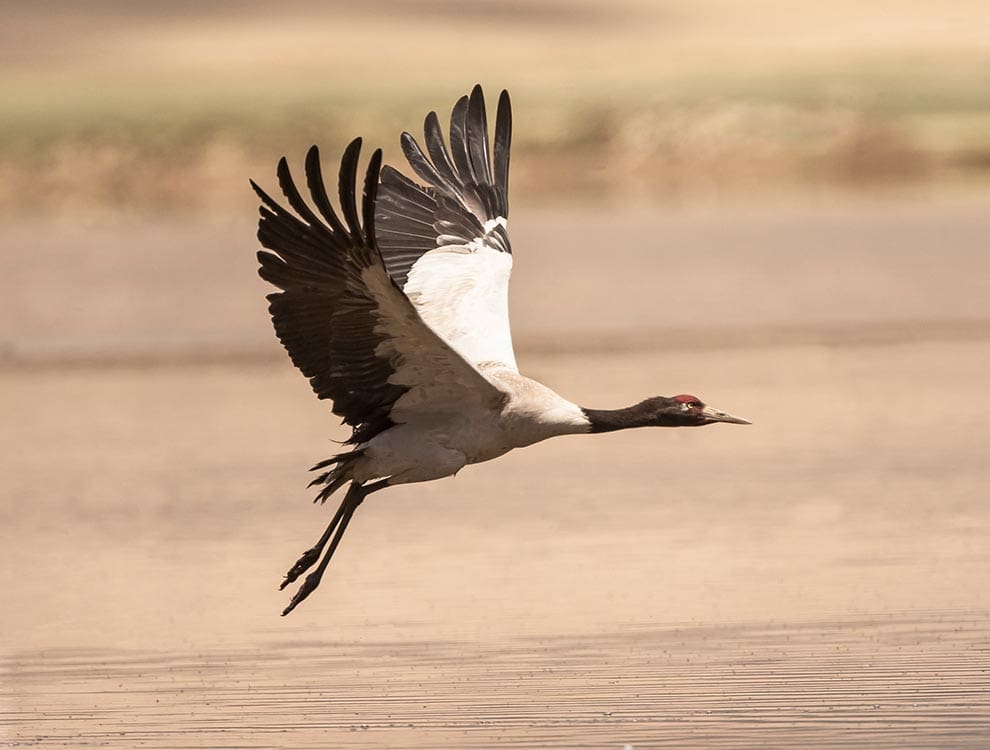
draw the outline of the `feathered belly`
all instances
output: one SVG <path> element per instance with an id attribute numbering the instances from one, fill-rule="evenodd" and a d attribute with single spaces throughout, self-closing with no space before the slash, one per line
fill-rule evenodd
<path id="1" fill-rule="evenodd" d="M 355 470 L 355 477 L 359 482 L 390 476 L 393 483 L 426 481 L 452 475 L 466 465 L 495 459 L 513 449 L 527 446 L 554 436 L 588 431 L 588 422 L 579 409 L 541 386 L 542 392 L 552 394 L 560 403 L 545 398 L 539 401 L 517 399 L 500 413 L 439 413 L 431 415 L 430 421 L 411 422 L 393 427 L 374 437 L 364 448 L 364 457 Z"/>
<path id="2" fill-rule="evenodd" d="M 362 458 L 355 467 L 354 478 L 358 481 L 366 481 L 391 476 L 393 484 L 426 481 L 453 475 L 465 465 L 493 459 L 514 448 L 504 431 L 492 425 L 456 424 L 447 423 L 443 426 L 399 425 L 379 434 L 365 446 Z"/>

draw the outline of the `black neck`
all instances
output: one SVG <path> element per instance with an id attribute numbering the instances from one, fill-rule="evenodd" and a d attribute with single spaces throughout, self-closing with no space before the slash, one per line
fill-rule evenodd
<path id="1" fill-rule="evenodd" d="M 644 408 L 645 402 L 625 408 L 613 410 L 602 410 L 581 408 L 590 423 L 592 433 L 608 432 L 617 430 L 657 425 L 657 416 L 655 411 Z"/>

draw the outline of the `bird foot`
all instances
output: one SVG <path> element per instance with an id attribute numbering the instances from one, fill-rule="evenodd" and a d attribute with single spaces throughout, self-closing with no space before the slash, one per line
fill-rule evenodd
<path id="1" fill-rule="evenodd" d="M 322 549 L 314 547 L 309 549 L 305 552 L 286 574 L 284 579 L 280 585 L 279 590 L 283 590 L 289 584 L 297 580 L 299 576 L 312 566 L 318 560 Z"/>
<path id="2" fill-rule="evenodd" d="M 322 570 L 317 570 L 307 576 L 303 584 L 293 597 L 289 604 L 282 612 L 282 616 L 286 616 L 300 603 L 306 598 L 318 587 L 322 577 Z"/>

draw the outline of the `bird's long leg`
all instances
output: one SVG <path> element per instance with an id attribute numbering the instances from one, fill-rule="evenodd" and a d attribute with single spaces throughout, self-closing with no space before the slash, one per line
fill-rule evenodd
<path id="1" fill-rule="evenodd" d="M 337 527 L 348 505 L 348 498 L 344 498 L 322 536 L 314 546 L 305 551 L 286 574 L 279 587 L 281 591 L 288 585 L 296 580 L 303 573 L 316 563 L 326 544 Z M 349 497 L 353 488 L 359 485 L 352 485 L 347 494 Z"/>
<path id="2" fill-rule="evenodd" d="M 314 546 L 306 550 L 286 574 L 278 589 L 280 590 L 297 580 L 299 576 L 317 562 L 324 548 L 336 529 L 347 509 L 352 492 L 362 491 L 363 495 L 361 499 L 371 493 L 386 486 L 388 480 L 381 480 L 371 484 L 362 486 L 352 483 L 345 497 L 322 536 Z M 360 504 L 361 500 L 358 500 L 354 507 Z"/>
<path id="3" fill-rule="evenodd" d="M 293 568 L 280 588 L 284 587 L 312 565 L 332 535 L 332 539 L 326 552 L 318 567 L 306 577 L 302 585 L 282 613 L 283 617 L 288 614 L 311 593 L 319 586 L 323 575 L 356 509 L 369 494 L 387 486 L 389 480 L 380 480 L 372 484 L 364 485 L 352 482 L 332 521 L 316 546 L 306 552 Z"/>

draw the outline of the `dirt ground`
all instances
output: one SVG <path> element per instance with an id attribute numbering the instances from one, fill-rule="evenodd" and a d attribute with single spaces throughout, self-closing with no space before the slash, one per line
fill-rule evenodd
<path id="1" fill-rule="evenodd" d="M 990 466 L 987 461 L 990 296 L 986 295 L 985 216 L 968 207 L 912 207 L 747 215 L 719 223 L 684 214 L 623 227 L 630 236 L 672 238 L 696 251 L 650 259 L 646 243 L 622 242 L 603 255 L 593 243 L 543 251 L 531 240 L 559 235 L 560 218 L 534 219 L 516 238 L 518 284 L 515 310 L 523 369 L 578 402 L 595 407 L 620 406 L 650 394 L 689 391 L 755 424 L 561 438 L 464 471 L 453 479 L 376 494 L 358 513 L 321 589 L 288 618 L 278 617 L 289 596 L 276 588 L 287 566 L 318 537 L 332 509 L 310 505 L 306 470 L 344 435 L 270 341 L 251 268 L 230 261 L 251 240 L 217 231 L 207 253 L 193 228 L 169 234 L 138 227 L 130 236 L 158 238 L 129 256 L 125 230 L 48 231 L 7 230 L 6 246 L 25 248 L 7 275 L 7 356 L 0 371 L 2 606 L 0 618 L 0 739 L 12 746 L 205 747 L 754 747 L 981 747 L 990 733 Z M 580 314 L 572 294 L 594 288 L 596 267 L 621 268 L 626 250 L 643 271 L 609 285 L 601 315 Z M 679 292 L 648 294 L 688 277 L 706 302 L 691 321 Z M 203 254 L 189 289 L 168 291 L 194 250 Z M 634 337 L 608 336 L 622 318 L 636 321 Z M 231 359 L 212 344 L 233 340 L 243 356 Z M 48 295 L 33 307 L 22 280 Z M 716 299 L 739 313 L 719 324 Z M 556 277 L 556 296 L 538 284 Z M 558 318 L 538 317 L 558 304 Z"/>

